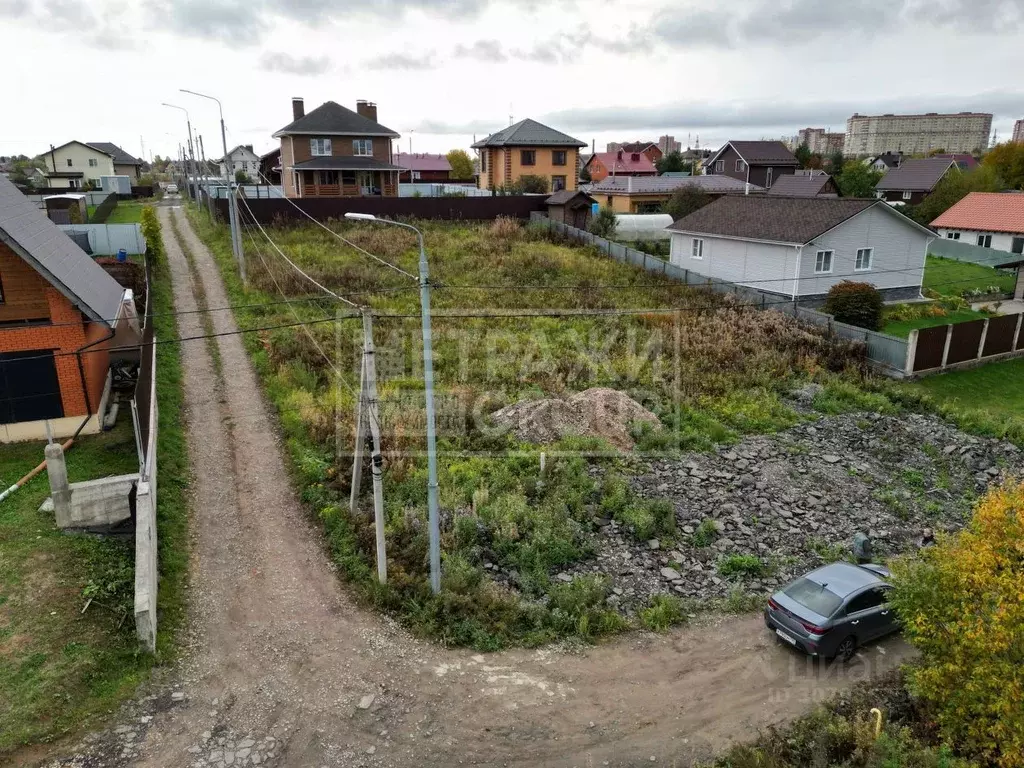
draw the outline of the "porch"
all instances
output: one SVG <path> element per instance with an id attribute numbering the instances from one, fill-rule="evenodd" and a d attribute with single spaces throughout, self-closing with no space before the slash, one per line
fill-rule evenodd
<path id="1" fill-rule="evenodd" d="M 300 197 L 364 197 L 371 196 L 398 197 L 398 170 L 324 170 L 297 170 Z"/>

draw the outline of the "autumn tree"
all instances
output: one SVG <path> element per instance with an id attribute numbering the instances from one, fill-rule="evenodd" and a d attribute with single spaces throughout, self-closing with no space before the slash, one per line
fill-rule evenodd
<path id="1" fill-rule="evenodd" d="M 942 178 L 933 191 L 918 205 L 906 212 L 919 223 L 927 225 L 971 192 L 998 192 L 1006 185 L 993 165 L 983 165 L 972 170 L 964 172 L 951 171 Z"/>
<path id="2" fill-rule="evenodd" d="M 1024 189 L 1024 142 L 1007 142 L 998 145 L 991 149 L 982 160 L 983 167 L 990 168 L 1004 183 L 1006 187 L 1014 189 Z"/>
<path id="3" fill-rule="evenodd" d="M 921 652 L 921 662 L 908 668 L 910 689 L 927 704 L 944 740 L 962 753 L 1003 768 L 1024 767 L 1024 556 L 1024 483 L 1012 482 L 990 491 L 977 505 L 968 527 L 958 534 L 939 538 L 939 544 L 921 551 L 920 556 L 900 559 L 893 564 L 895 590 L 891 602 L 900 617 L 906 638 Z"/>
<path id="4" fill-rule="evenodd" d="M 468 153 L 462 149 L 453 149 L 447 153 L 446 157 L 451 167 L 451 175 L 453 179 L 463 180 L 472 179 L 474 175 L 474 165 Z"/>

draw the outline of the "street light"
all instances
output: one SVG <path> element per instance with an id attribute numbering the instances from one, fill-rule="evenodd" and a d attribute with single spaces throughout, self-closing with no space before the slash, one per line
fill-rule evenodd
<path id="1" fill-rule="evenodd" d="M 187 180 L 189 174 L 188 169 L 190 164 L 192 167 L 192 173 L 193 181 L 188 182 L 190 186 L 195 182 L 196 186 L 192 186 L 198 197 L 198 190 L 194 157 L 192 153 L 192 147 L 193 139 L 189 113 L 187 109 L 180 106 L 164 102 L 162 106 L 179 110 L 185 113 L 188 133 L 188 147 L 189 153 L 186 157 L 185 175 Z"/>
<path id="2" fill-rule="evenodd" d="M 426 413 L 426 430 L 428 461 L 428 516 L 430 577 L 432 590 L 436 595 L 440 590 L 440 564 L 439 515 L 434 394 L 429 272 L 422 231 L 412 225 L 387 219 L 381 219 L 371 214 L 349 212 L 344 215 L 348 219 L 385 224 L 412 230 L 418 236 L 419 256 L 419 277 L 421 305 Z"/>
<path id="3" fill-rule="evenodd" d="M 181 88 L 181 92 L 217 102 L 220 118 L 220 125 L 222 137 L 223 155 L 227 185 L 229 192 L 229 220 L 233 251 L 235 258 L 240 270 L 240 275 L 244 284 L 246 280 L 246 271 L 239 229 L 239 217 L 230 170 L 222 105 L 216 97 Z"/>

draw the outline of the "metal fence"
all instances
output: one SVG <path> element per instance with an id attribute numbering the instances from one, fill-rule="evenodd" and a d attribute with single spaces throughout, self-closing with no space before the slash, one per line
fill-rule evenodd
<path id="1" fill-rule="evenodd" d="M 983 247 L 960 241 L 946 238 L 936 238 L 929 247 L 929 254 L 935 256 L 992 267 L 996 264 L 1009 262 L 1015 258 L 1015 254 Z"/>
<path id="2" fill-rule="evenodd" d="M 70 235 L 87 236 L 92 255 L 115 255 L 120 249 L 124 249 L 128 254 L 142 254 L 146 252 L 146 245 L 141 229 L 141 224 L 93 224 L 59 225 L 60 229 Z"/>
<path id="3" fill-rule="evenodd" d="M 89 217 L 88 223 L 93 224 L 98 224 L 105 223 L 112 212 L 118 205 L 118 197 L 116 193 L 109 193 L 105 199 L 97 206 Z"/>
<path id="4" fill-rule="evenodd" d="M 413 183 L 402 182 L 398 184 L 399 197 L 487 197 L 492 196 L 491 190 L 480 189 L 475 186 L 443 183 L 411 182 Z"/>
<path id="5" fill-rule="evenodd" d="M 885 374 L 901 377 L 907 373 L 908 342 L 903 339 L 838 322 L 830 315 L 799 305 L 797 301 L 778 294 L 714 278 L 673 265 L 663 259 L 553 220 L 534 217 L 532 221 L 543 222 L 551 232 L 597 248 L 617 261 L 669 277 L 689 285 L 736 296 L 743 303 L 759 309 L 771 309 L 791 315 L 802 321 L 827 328 L 829 332 L 839 337 L 862 342 L 866 345 L 868 360 Z"/>

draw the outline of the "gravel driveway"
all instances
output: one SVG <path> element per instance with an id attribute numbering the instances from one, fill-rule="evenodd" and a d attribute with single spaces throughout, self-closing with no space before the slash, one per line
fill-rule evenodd
<path id="1" fill-rule="evenodd" d="M 190 626 L 183 663 L 119 712 L 109 730 L 89 735 L 44 761 L 51 766 L 417 766 L 489 765 L 534 766 L 687 764 L 770 723 L 793 717 L 835 690 L 893 667 L 911 652 L 899 638 L 868 648 L 847 667 L 818 667 L 769 638 L 759 616 L 716 619 L 663 636 L 636 634 L 597 647 L 519 651 L 483 656 L 417 641 L 390 621 L 357 608 L 334 572 L 319 534 L 308 521 L 290 485 L 275 424 L 238 334 L 183 344 L 188 438 L 192 464 L 193 548 Z M 180 208 L 160 207 L 178 311 L 229 304 L 216 264 L 189 227 Z M 201 314 L 178 315 L 180 335 L 203 334 Z M 215 332 L 237 330 L 231 312 L 210 313 Z M 202 287 L 194 285 L 182 245 L 190 251 Z M 170 227 L 172 216 L 185 238 L 179 246 Z M 210 351 L 215 343 L 221 363 L 218 368 Z"/>

